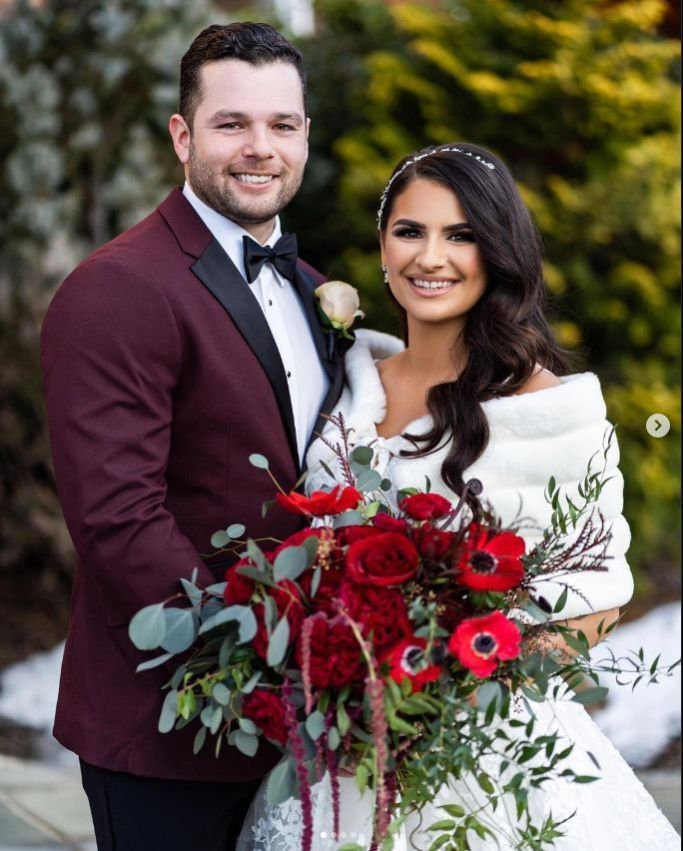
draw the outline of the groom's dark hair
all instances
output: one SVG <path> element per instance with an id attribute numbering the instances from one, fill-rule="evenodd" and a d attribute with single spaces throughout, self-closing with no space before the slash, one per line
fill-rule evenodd
<path id="1" fill-rule="evenodd" d="M 211 25 L 198 34 L 181 60 L 179 111 L 190 128 L 201 94 L 201 69 L 206 63 L 226 59 L 236 59 L 257 66 L 278 62 L 285 62 L 294 66 L 300 76 L 305 102 L 307 87 L 306 73 L 302 54 L 273 27 L 264 23 L 241 22 L 224 25 Z"/>

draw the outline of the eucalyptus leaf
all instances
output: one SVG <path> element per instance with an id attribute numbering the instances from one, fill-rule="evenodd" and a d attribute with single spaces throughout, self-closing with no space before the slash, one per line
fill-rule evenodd
<path id="1" fill-rule="evenodd" d="M 173 728 L 175 723 L 178 704 L 178 691 L 172 690 L 167 694 L 163 703 L 158 724 L 158 729 L 160 733 L 169 733 Z"/>
<path id="2" fill-rule="evenodd" d="M 247 756 L 254 757 L 258 749 L 259 741 L 257 736 L 246 733 L 241 729 L 236 731 L 232 742 L 239 751 Z"/>
<path id="3" fill-rule="evenodd" d="M 239 539 L 246 533 L 246 528 L 243 524 L 239 523 L 234 523 L 227 527 L 227 534 L 233 539 Z"/>
<path id="4" fill-rule="evenodd" d="M 295 767 L 293 761 L 290 757 L 286 757 L 271 771 L 268 777 L 266 789 L 266 796 L 268 804 L 274 806 L 278 806 L 296 795 L 297 785 L 297 781 Z"/>
<path id="5" fill-rule="evenodd" d="M 241 730 L 246 733 L 250 735 L 257 735 L 257 727 L 251 719 L 244 717 L 240 717 L 238 721 Z"/>
<path id="6" fill-rule="evenodd" d="M 193 606 L 201 602 L 202 596 L 202 591 L 193 583 L 182 577 L 180 581 L 186 594 Z"/>
<path id="7" fill-rule="evenodd" d="M 249 461 L 254 467 L 265 470 L 269 469 L 269 463 L 268 459 L 264 456 L 258 453 L 254 453 L 249 456 Z"/>
<path id="8" fill-rule="evenodd" d="M 194 738 L 193 747 L 193 752 L 195 756 L 200 752 L 202 748 L 205 743 L 207 734 L 207 728 L 203 725 L 198 731 Z"/>
<path id="9" fill-rule="evenodd" d="M 213 686 L 212 692 L 212 696 L 215 701 L 222 706 L 227 706 L 231 698 L 231 693 L 227 686 L 223 683 L 219 682 Z"/>
<path id="10" fill-rule="evenodd" d="M 305 723 L 305 728 L 311 738 L 316 742 L 324 732 L 326 724 L 325 717 L 321 712 L 316 710 L 307 717 Z"/>
<path id="11" fill-rule="evenodd" d="M 358 490 L 364 493 L 370 492 L 379 489 L 382 479 L 381 475 L 376 470 L 366 470 L 358 476 L 356 486 Z"/>
<path id="12" fill-rule="evenodd" d="M 167 608 L 165 612 L 166 626 L 166 633 L 161 647 L 171 654 L 178 654 L 188 649 L 196 639 L 197 633 L 197 618 L 195 613 L 190 609 Z"/>
<path id="13" fill-rule="evenodd" d="M 334 519 L 334 528 L 340 528 L 352 525 L 361 525 L 363 521 L 363 517 L 360 511 L 356 510 L 350 510 L 338 515 Z"/>
<path id="14" fill-rule="evenodd" d="M 282 663 L 286 654 L 289 642 L 290 634 L 290 630 L 289 623 L 286 616 L 283 616 L 278 623 L 269 640 L 267 655 L 267 664 L 271 667 L 276 667 Z"/>
<path id="15" fill-rule="evenodd" d="M 319 567 L 313 570 L 310 593 L 311 598 L 315 597 L 319 588 L 322 575 L 322 571 Z"/>
<path id="16" fill-rule="evenodd" d="M 572 698 L 573 701 L 586 705 L 600 702 L 608 695 L 609 688 L 597 686 L 581 690 L 575 694 Z"/>
<path id="17" fill-rule="evenodd" d="M 166 621 L 164 613 L 164 605 L 160 603 L 148 606 L 139 611 L 132 619 L 128 628 L 129 636 L 134 645 L 140 650 L 154 650 L 163 643 L 166 632 Z"/>
<path id="18" fill-rule="evenodd" d="M 295 580 L 307 569 L 309 561 L 309 556 L 308 552 L 304 547 L 298 546 L 291 546 L 282 550 L 276 557 L 273 567 L 273 576 L 276 583 L 285 579 Z"/>
<path id="19" fill-rule="evenodd" d="M 211 535 L 210 541 L 211 545 L 216 549 L 222 549 L 230 542 L 231 538 L 229 534 L 224 530 L 218 530 Z"/>
<path id="20" fill-rule="evenodd" d="M 137 673 L 155 668 L 163 664 L 173 657 L 173 653 L 168 652 L 149 660 L 141 663 L 137 666 L 136 671 Z"/>
<path id="21" fill-rule="evenodd" d="M 243 644 L 252 640 L 256 634 L 257 630 L 257 622 L 254 614 L 251 608 L 247 606 L 233 605 L 221 610 L 206 620 L 199 629 L 199 634 L 203 634 L 216 627 L 231 622 L 237 622 L 239 626 L 239 634 L 238 643 Z"/>
<path id="22" fill-rule="evenodd" d="M 335 751 L 337 750 L 341 743 L 341 738 L 339 732 L 335 726 L 332 726 L 328 732 L 327 737 L 327 745 L 330 750 Z"/>
<path id="23" fill-rule="evenodd" d="M 252 693 L 262 676 L 262 672 L 257 670 L 250 678 L 241 688 L 241 693 L 244 695 Z"/>
<path id="24" fill-rule="evenodd" d="M 371 463 L 374 454 L 372 449 L 367 446 L 358 446 L 354 448 L 350 454 L 350 460 L 351 460 L 361 465 L 366 466 Z"/>
<path id="25" fill-rule="evenodd" d="M 227 581 L 222 581 L 224 582 L 215 583 L 206 587 L 205 591 L 215 597 L 222 599 L 224 595 L 225 589 L 227 585 Z"/>

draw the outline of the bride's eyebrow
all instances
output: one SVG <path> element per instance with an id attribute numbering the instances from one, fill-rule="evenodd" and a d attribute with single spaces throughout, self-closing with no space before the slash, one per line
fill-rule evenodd
<path id="1" fill-rule="evenodd" d="M 396 220 L 393 224 L 393 227 L 399 226 L 410 227 L 416 229 L 424 230 L 427 226 L 423 223 L 413 220 L 405 218 Z M 465 221 L 448 225 L 442 228 L 442 232 L 447 233 L 451 233 L 463 230 L 471 230 L 469 223 Z"/>

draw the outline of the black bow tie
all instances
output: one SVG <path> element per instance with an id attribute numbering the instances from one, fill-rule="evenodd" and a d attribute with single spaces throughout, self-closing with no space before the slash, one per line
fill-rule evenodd
<path id="1" fill-rule="evenodd" d="M 264 246 L 247 236 L 243 236 L 244 254 L 244 264 L 247 281 L 251 284 L 256 280 L 265 262 L 269 262 L 286 278 L 290 280 L 294 277 L 297 259 L 297 239 L 295 234 L 284 233 L 277 241 L 273 247 Z"/>

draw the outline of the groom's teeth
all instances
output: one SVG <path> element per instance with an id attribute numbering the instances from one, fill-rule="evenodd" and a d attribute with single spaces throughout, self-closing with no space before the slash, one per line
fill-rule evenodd
<path id="1" fill-rule="evenodd" d="M 274 176 L 272 175 L 263 175 L 241 174 L 234 174 L 234 177 L 242 182 L 253 184 L 264 184 L 272 180 Z"/>
<path id="2" fill-rule="evenodd" d="M 451 280 L 435 281 L 429 281 L 413 278 L 412 281 L 413 285 L 419 288 L 430 289 L 444 289 L 455 284 L 456 282 Z"/>

